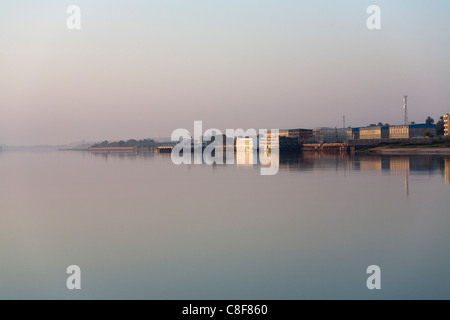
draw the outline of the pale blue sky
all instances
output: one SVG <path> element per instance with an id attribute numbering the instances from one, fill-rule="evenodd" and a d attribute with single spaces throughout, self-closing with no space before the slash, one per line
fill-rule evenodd
<path id="1" fill-rule="evenodd" d="M 174 129 L 181 127 L 193 130 L 193 120 L 203 120 L 205 128 L 276 128 L 334 126 L 342 126 L 342 115 L 346 115 L 348 125 L 361 126 L 380 121 L 398 124 L 403 122 L 402 95 L 409 94 L 410 121 L 423 122 L 427 114 L 437 118 L 450 110 L 450 1 L 329 1 L 203 0 L 113 1 L 99 0 L 43 1 L 5 0 L 0 3 L 0 144 L 20 145 L 66 143 L 78 140 L 111 140 L 153 137 L 168 137 Z M 382 29 L 371 31 L 366 28 L 366 8 L 372 4 L 380 5 Z M 72 4 L 80 5 L 82 30 L 66 29 L 66 8 Z"/>

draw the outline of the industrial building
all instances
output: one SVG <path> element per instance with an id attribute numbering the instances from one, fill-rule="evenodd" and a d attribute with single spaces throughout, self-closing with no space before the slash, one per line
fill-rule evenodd
<path id="1" fill-rule="evenodd" d="M 369 127 L 359 128 L 359 139 L 363 140 L 376 139 L 409 139 L 422 137 L 429 136 L 436 136 L 436 125 L 420 124 L 413 124 L 411 125 L 404 125 L 382 126 L 375 126 Z"/>
<path id="2" fill-rule="evenodd" d="M 313 135 L 313 130 L 307 129 L 280 129 L 279 132 L 279 137 L 291 138 L 295 138 L 298 139 L 298 143 L 302 143 L 307 140 L 311 139 Z"/>
<path id="3" fill-rule="evenodd" d="M 277 148 L 281 147 L 284 149 L 295 149 L 300 148 L 300 145 L 306 141 L 311 139 L 313 135 L 313 130 L 307 129 L 279 129 L 278 134 L 272 142 L 272 137 L 273 133 L 269 131 L 265 134 L 260 136 L 260 144 L 265 146 L 270 149 L 271 148 Z"/>
<path id="4" fill-rule="evenodd" d="M 308 142 L 317 143 L 346 143 L 352 139 L 359 139 L 359 128 L 318 128 L 313 131 L 313 139 Z"/>
<path id="5" fill-rule="evenodd" d="M 389 127 L 387 126 L 376 126 L 372 127 L 364 127 L 359 129 L 359 135 L 361 140 L 374 139 L 388 139 L 389 137 Z"/>
<path id="6" fill-rule="evenodd" d="M 389 134 L 390 138 L 396 139 L 400 139 L 409 138 L 409 126 L 407 125 L 404 125 L 400 126 L 393 126 L 389 127 Z"/>
<path id="7" fill-rule="evenodd" d="M 412 125 L 389 126 L 389 139 L 405 139 L 421 137 L 428 136 L 426 135 L 432 136 L 436 136 L 436 125 L 418 124 Z"/>

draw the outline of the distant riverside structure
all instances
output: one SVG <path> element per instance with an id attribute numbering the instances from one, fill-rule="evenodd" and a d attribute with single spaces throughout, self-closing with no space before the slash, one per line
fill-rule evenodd
<path id="1" fill-rule="evenodd" d="M 312 140 L 309 142 L 318 143 L 347 143 L 351 139 L 359 139 L 359 128 L 316 128 L 313 132 Z"/>
<path id="2" fill-rule="evenodd" d="M 436 136 L 437 132 L 436 129 L 436 125 L 418 124 L 412 124 L 410 125 L 394 125 L 376 126 L 348 128 L 318 128 L 314 130 L 311 139 L 306 140 L 306 144 L 320 144 L 339 143 L 344 144 L 350 141 L 361 140 L 375 140 L 398 139 L 409 139 L 430 136 Z"/>
<path id="3" fill-rule="evenodd" d="M 239 151 L 257 150 L 259 147 L 259 138 L 255 137 L 240 137 L 236 138 L 236 150 Z"/>
<path id="4" fill-rule="evenodd" d="M 370 139 L 388 139 L 389 137 L 389 127 L 387 126 L 375 126 L 373 127 L 364 127 L 359 129 L 359 133 L 360 137 L 361 140 Z"/>
<path id="5" fill-rule="evenodd" d="M 267 149 L 274 149 L 279 148 L 280 145 L 279 140 L 279 136 L 278 134 L 278 139 L 274 139 L 274 141 L 272 141 L 272 137 L 273 135 L 269 130 L 267 133 L 260 136 L 260 144 L 261 144 L 265 145 Z"/>
<path id="6" fill-rule="evenodd" d="M 409 125 L 403 125 L 383 126 L 379 126 L 359 128 L 359 139 L 363 140 L 370 139 L 407 139 L 423 137 L 428 136 L 436 136 L 437 132 L 436 129 L 436 125 L 420 124 L 413 124 Z"/>
<path id="7" fill-rule="evenodd" d="M 279 132 L 279 136 L 282 137 L 290 138 L 294 138 L 298 139 L 298 142 L 301 143 L 311 138 L 313 134 L 313 130 L 307 129 L 280 129 Z"/>
<path id="8" fill-rule="evenodd" d="M 309 129 L 302 129 L 299 128 L 295 129 L 279 129 L 278 138 L 278 142 L 274 142 L 273 145 L 271 139 L 272 134 L 269 130 L 265 135 L 260 136 L 260 143 L 265 144 L 269 148 L 278 148 L 280 147 L 284 149 L 292 149 L 299 148 L 301 144 L 302 144 L 306 141 L 310 140 L 313 136 L 313 130 Z"/>
<path id="9" fill-rule="evenodd" d="M 450 116 L 449 114 L 445 114 L 447 115 L 444 115 L 444 135 L 446 136 L 450 136 L 450 127 L 449 129 L 450 123 Z"/>
<path id="10" fill-rule="evenodd" d="M 391 126 L 389 126 L 389 138 L 394 139 L 406 139 L 410 138 L 423 137 L 427 135 L 427 134 L 431 136 L 436 136 L 437 132 L 436 131 L 436 125 L 418 124 L 413 125 Z"/>

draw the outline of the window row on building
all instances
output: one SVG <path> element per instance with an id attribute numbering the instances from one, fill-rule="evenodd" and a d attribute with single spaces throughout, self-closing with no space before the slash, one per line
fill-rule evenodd
<path id="1" fill-rule="evenodd" d="M 447 115 L 444 115 L 444 134 L 445 136 L 449 136 L 450 135 L 450 131 L 449 127 L 450 123 L 450 116 L 449 114 L 445 114 Z"/>

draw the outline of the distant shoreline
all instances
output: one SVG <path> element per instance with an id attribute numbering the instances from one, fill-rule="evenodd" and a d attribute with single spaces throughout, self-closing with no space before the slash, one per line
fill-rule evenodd
<path id="1" fill-rule="evenodd" d="M 450 147 L 402 147 L 398 148 L 386 147 L 377 147 L 379 148 L 370 149 L 365 152 L 384 155 L 450 155 Z"/>

